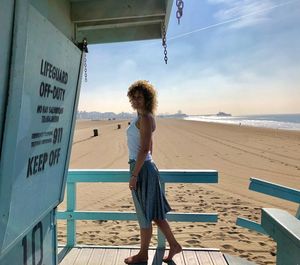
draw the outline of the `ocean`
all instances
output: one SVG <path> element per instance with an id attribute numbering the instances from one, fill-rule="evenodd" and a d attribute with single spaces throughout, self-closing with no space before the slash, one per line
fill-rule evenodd
<path id="1" fill-rule="evenodd" d="M 227 116 L 205 115 L 190 115 L 184 118 L 186 120 L 191 120 L 207 122 L 213 122 L 227 124 L 232 124 L 244 126 L 249 126 L 269 128 L 277 129 L 290 130 L 295 130 L 300 131 L 300 114 L 269 114 L 267 115 L 259 115 L 237 116 Z"/>

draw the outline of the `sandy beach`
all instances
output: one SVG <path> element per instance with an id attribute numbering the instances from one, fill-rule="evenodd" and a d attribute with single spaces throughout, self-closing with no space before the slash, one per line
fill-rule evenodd
<path id="1" fill-rule="evenodd" d="M 298 205 L 248 190 L 249 178 L 255 177 L 291 187 L 300 189 L 300 132 L 229 125 L 170 119 L 157 119 L 157 130 L 154 135 L 154 144 L 153 157 L 159 169 L 214 169 L 219 171 L 219 184 L 170 184 L 166 186 L 167 197 L 173 209 L 178 212 L 219 212 L 219 223 L 170 223 L 175 235 L 184 247 L 197 247 L 220 248 L 223 252 L 243 257 L 258 264 L 275 264 L 276 244 L 269 237 L 236 226 L 235 221 L 238 216 L 245 217 L 255 221 L 260 221 L 260 208 L 265 207 L 275 207 L 285 209 L 294 215 Z M 69 167 L 73 169 L 121 169 L 128 168 L 127 160 L 126 130 L 128 121 L 77 121 Z M 139 245 L 139 231 L 137 222 L 115 221 L 79 221 L 77 225 L 77 242 L 81 244 L 110 245 Z M 129 190 L 127 184 L 112 184 L 91 183 L 77 185 L 77 210 L 130 211 L 134 209 Z M 59 243 L 65 242 L 66 222 L 58 221 L 58 235 Z M 93 129 L 99 129 L 99 137 L 93 137 Z M 59 206 L 59 210 L 65 209 L 65 201 Z M 152 245 L 156 245 L 156 239 L 154 235 Z M 121 124 L 121 129 L 117 129 L 117 124 Z"/>

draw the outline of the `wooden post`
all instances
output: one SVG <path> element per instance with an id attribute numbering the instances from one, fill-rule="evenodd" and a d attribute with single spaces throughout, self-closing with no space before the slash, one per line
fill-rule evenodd
<path id="1" fill-rule="evenodd" d="M 76 183 L 67 183 L 67 211 L 70 212 L 74 212 L 76 209 Z M 67 246 L 70 247 L 74 247 L 76 244 L 76 220 L 74 220 L 72 216 L 69 216 L 69 219 L 67 219 Z"/>
<path id="2" fill-rule="evenodd" d="M 164 235 L 160 229 L 158 227 L 157 229 L 157 234 L 158 248 L 163 249 L 165 249 L 166 241 L 166 239 Z M 161 188 L 164 195 L 165 195 L 165 183 L 163 182 L 161 182 Z"/>
<path id="3" fill-rule="evenodd" d="M 93 131 L 94 133 L 94 137 L 98 136 L 98 129 L 94 129 Z"/>

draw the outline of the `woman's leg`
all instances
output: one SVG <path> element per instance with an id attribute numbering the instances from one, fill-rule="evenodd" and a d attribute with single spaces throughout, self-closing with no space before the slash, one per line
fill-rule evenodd
<path id="1" fill-rule="evenodd" d="M 140 230 L 141 242 L 141 246 L 140 250 L 138 254 L 127 258 L 123 261 L 128 264 L 132 264 L 141 262 L 147 262 L 148 258 L 148 251 L 150 242 L 152 235 L 152 226 L 151 224 L 149 228 L 141 228 Z"/>
<path id="2" fill-rule="evenodd" d="M 151 240 L 152 234 L 152 223 L 150 227 L 151 228 L 141 228 L 140 232 L 141 238 L 141 248 L 139 253 L 144 257 L 146 257 L 148 260 L 148 253 L 149 245 Z"/>
<path id="3" fill-rule="evenodd" d="M 168 256 L 166 256 L 162 259 L 165 261 L 171 261 L 174 255 L 181 252 L 182 251 L 182 247 L 181 246 L 177 241 L 174 236 L 168 223 L 167 220 L 154 220 L 154 221 L 165 236 L 169 244 L 170 248 Z"/>

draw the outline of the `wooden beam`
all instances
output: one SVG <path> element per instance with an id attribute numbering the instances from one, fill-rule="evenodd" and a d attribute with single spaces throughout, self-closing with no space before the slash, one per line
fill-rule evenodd
<path id="1" fill-rule="evenodd" d="M 68 172 L 68 176 L 67 183 L 78 182 L 128 182 L 129 178 L 129 169 L 70 169 Z M 218 171 L 214 170 L 203 170 L 173 169 L 159 169 L 160 177 L 161 182 L 170 183 L 218 183 Z"/>
<path id="2" fill-rule="evenodd" d="M 267 235 L 268 235 L 266 231 L 262 228 L 261 224 L 258 223 L 247 219 L 245 218 L 238 217 L 236 221 L 236 224 L 240 226 L 248 229 L 253 230 L 259 233 L 261 233 Z"/>
<path id="3" fill-rule="evenodd" d="M 103 212 L 91 211 L 66 211 L 62 212 L 57 212 L 57 219 L 70 220 L 126 220 L 128 221 L 133 220 L 137 220 L 136 213 L 134 212 L 117 212 L 119 211 L 112 212 L 108 212 L 101 211 Z M 167 214 L 167 218 L 169 221 L 180 222 L 218 222 L 218 213 L 176 213 L 172 212 Z"/>
<path id="4" fill-rule="evenodd" d="M 96 30 L 100 29 L 117 28 L 137 26 L 145 26 L 153 24 L 161 24 L 164 18 L 163 16 L 152 16 L 147 18 L 143 18 L 137 17 L 139 18 L 123 19 L 116 19 L 103 21 L 78 23 L 76 24 L 77 28 L 77 30 L 83 31 L 84 30 Z"/>
<path id="5" fill-rule="evenodd" d="M 259 179 L 255 178 L 250 178 L 250 184 L 249 189 L 255 191 L 283 199 L 294 202 L 299 203 L 300 203 L 300 190 L 295 189 L 284 186 Z"/>
<path id="6" fill-rule="evenodd" d="M 142 40 L 157 39 L 161 38 L 160 26 L 155 24 L 150 25 L 142 26 L 134 26 L 123 28 L 125 27 L 107 28 L 102 29 L 86 30 L 77 30 L 75 40 L 81 43 L 83 39 L 86 38 L 89 44 L 104 43 L 120 42 L 129 41 Z"/>
<path id="7" fill-rule="evenodd" d="M 76 23 L 96 21 L 102 21 L 125 18 L 149 17 L 150 16 L 165 16 L 166 10 L 165 1 L 157 0 L 149 0 L 145 1 L 135 0 L 103 0 L 99 1 L 95 0 L 88 0 L 84 1 L 71 1 L 71 17 L 72 21 Z"/>
<path id="8" fill-rule="evenodd" d="M 264 229 L 277 243 L 277 260 L 276 264 L 279 265 L 294 264 L 298 264 L 300 259 L 300 251 L 299 253 L 300 245 L 300 221 L 295 217 L 287 212 L 283 210 L 270 208 L 263 208 L 262 211 L 261 224 Z"/>

